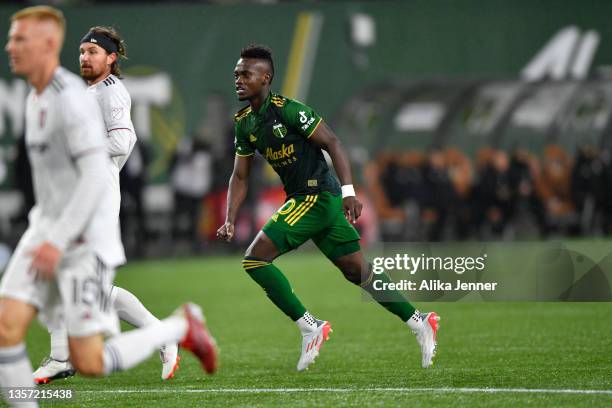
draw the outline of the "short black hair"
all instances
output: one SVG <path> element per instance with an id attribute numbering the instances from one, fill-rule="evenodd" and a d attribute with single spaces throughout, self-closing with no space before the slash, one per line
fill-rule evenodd
<path id="1" fill-rule="evenodd" d="M 249 58 L 265 60 L 269 63 L 271 72 L 271 77 L 270 81 L 271 83 L 274 76 L 274 65 L 272 57 L 272 51 L 268 46 L 256 44 L 252 44 L 245 47 L 241 50 L 240 57 L 243 58 Z"/>

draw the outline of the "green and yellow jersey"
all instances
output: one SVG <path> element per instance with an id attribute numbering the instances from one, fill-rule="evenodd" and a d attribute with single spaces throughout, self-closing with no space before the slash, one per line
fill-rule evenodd
<path id="1" fill-rule="evenodd" d="M 321 117 L 311 108 L 297 101 L 275 94 L 270 94 L 257 113 L 249 106 L 241 110 L 234 116 L 235 124 L 235 150 L 237 156 L 249 156 L 258 151 L 274 169 L 281 179 L 288 198 L 297 195 L 308 195 L 326 191 L 336 194 L 340 193 L 339 183 L 331 173 L 320 148 L 308 140 L 322 121 Z"/>

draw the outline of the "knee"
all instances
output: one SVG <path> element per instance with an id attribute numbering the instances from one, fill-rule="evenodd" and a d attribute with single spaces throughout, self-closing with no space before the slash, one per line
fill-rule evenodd
<path id="1" fill-rule="evenodd" d="M 349 260 L 344 262 L 340 265 L 340 269 L 347 280 L 352 283 L 356 285 L 360 285 L 362 281 L 362 278 L 364 266 L 359 261 L 355 260 Z"/>
<path id="2" fill-rule="evenodd" d="M 77 372 L 82 375 L 87 376 L 100 376 L 104 374 L 103 360 L 100 355 L 99 359 L 97 356 L 93 357 L 77 356 L 71 355 L 71 362 Z"/>
<path id="3" fill-rule="evenodd" d="M 243 258 L 242 265 L 244 270 L 248 273 L 249 273 L 256 269 L 269 265 L 271 262 L 261 258 L 247 255 Z"/>
<path id="4" fill-rule="evenodd" d="M 10 346 L 15 345 L 19 343 L 23 340 L 23 335 L 22 331 L 16 323 L 11 321 L 3 316 L 0 316 L 0 346 Z"/>
<path id="5" fill-rule="evenodd" d="M 78 373 L 85 376 L 102 376 L 104 373 L 104 365 L 102 352 L 96 352 L 93 350 L 90 351 L 79 348 L 70 347 L 70 359 L 73 366 Z"/>
<path id="6" fill-rule="evenodd" d="M 0 346 L 11 346 L 16 345 L 23 341 L 27 328 L 28 323 L 18 318 L 18 314 L 14 314 L 7 310 L 0 308 Z"/>

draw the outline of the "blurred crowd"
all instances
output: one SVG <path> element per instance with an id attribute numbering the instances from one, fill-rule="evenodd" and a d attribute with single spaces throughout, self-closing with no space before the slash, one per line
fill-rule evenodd
<path id="1" fill-rule="evenodd" d="M 612 234 L 612 157 L 609 150 L 584 145 L 571 155 L 558 145 L 547 145 L 539 155 L 520 148 L 504 150 L 483 146 L 473 159 L 454 146 L 427 151 L 381 152 L 362 169 L 354 168 L 354 172 L 363 171 L 363 182 L 357 193 L 365 205 L 364 214 L 357 225 L 365 241 L 415 241 L 540 239 L 555 236 L 603 235 Z M 131 256 L 165 255 L 176 253 L 196 253 L 220 247 L 215 241 L 216 228 L 224 222 L 227 188 L 233 155 L 231 148 L 219 158 L 209 144 L 199 139 L 187 137 L 180 142 L 170 163 L 167 183 L 162 183 L 167 199 L 152 195 L 146 200 L 146 190 L 156 190 L 147 179 L 148 154 L 146 144 L 140 143 L 121 173 L 122 200 L 121 225 L 125 244 Z M 251 187 L 236 226 L 236 243 L 222 248 L 235 249 L 244 246 L 284 201 L 284 190 L 264 161 L 258 158 L 254 164 Z M 12 219 L 13 232 L 25 228 L 27 212 L 34 202 L 25 147 L 21 141 L 18 149 L 15 186 L 23 195 L 24 209 Z"/>
<path id="2" fill-rule="evenodd" d="M 485 147 L 480 149 L 473 161 L 456 148 L 434 149 L 426 153 L 417 151 L 382 153 L 366 167 L 366 178 L 381 225 L 381 233 L 384 240 L 420 240 L 437 241 L 453 239 L 505 239 L 547 237 L 551 235 L 576 235 L 609 234 L 612 229 L 612 162 L 609 150 L 602 150 L 589 146 L 579 147 L 573 157 L 558 145 L 547 145 L 540 156 L 519 148 L 508 151 Z"/>

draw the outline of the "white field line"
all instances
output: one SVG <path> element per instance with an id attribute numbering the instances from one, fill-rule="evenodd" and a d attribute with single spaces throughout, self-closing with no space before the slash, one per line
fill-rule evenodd
<path id="1" fill-rule="evenodd" d="M 174 388 L 162 389 L 124 389 L 102 390 L 76 390 L 75 393 L 94 394 L 162 394 L 166 393 L 171 394 L 184 393 L 203 394 L 226 393 L 263 394 L 286 393 L 318 392 L 339 393 L 360 393 L 377 392 L 384 393 L 389 392 L 412 393 L 425 393 L 429 392 L 438 393 L 508 393 L 541 394 L 580 394 L 603 395 L 612 395 L 612 390 L 578 389 L 540 389 L 518 388 L 456 388 L 445 387 L 441 388 L 233 388 L 199 389 Z"/>

